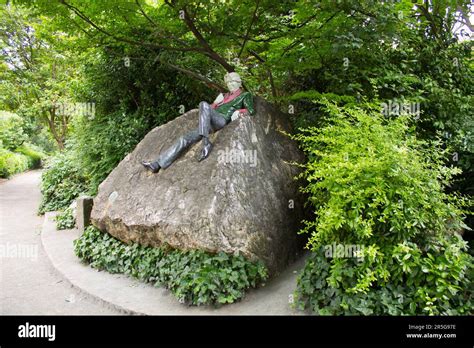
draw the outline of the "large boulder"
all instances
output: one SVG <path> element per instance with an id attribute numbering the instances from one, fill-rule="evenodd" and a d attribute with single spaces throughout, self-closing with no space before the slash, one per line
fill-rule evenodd
<path id="1" fill-rule="evenodd" d="M 301 162 L 305 158 L 294 142 L 280 131 L 290 131 L 288 117 L 261 98 L 255 98 L 256 115 L 237 119 L 210 137 L 215 147 L 209 157 L 201 162 L 196 162 L 202 145 L 195 144 L 168 168 L 154 174 L 142 168 L 141 161 L 156 158 L 160 151 L 168 147 L 180 136 L 198 126 L 198 110 L 192 110 L 173 120 L 150 131 L 131 153 L 127 155 L 100 186 L 94 202 L 91 218 L 94 225 L 125 242 L 137 242 L 144 245 L 158 246 L 163 243 L 179 249 L 200 249 L 213 252 L 223 251 L 230 253 L 240 252 L 252 260 L 261 259 L 267 266 L 271 274 L 279 273 L 302 249 L 301 239 L 297 234 L 303 211 L 303 198 L 294 179 L 300 168 L 289 162 Z"/>

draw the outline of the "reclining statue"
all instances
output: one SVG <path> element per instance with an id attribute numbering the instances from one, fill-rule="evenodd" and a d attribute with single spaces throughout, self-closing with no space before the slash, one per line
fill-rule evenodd
<path id="1" fill-rule="evenodd" d="M 249 114 L 254 115 L 253 96 L 248 92 L 242 90 L 242 84 L 240 76 L 236 72 L 232 72 L 225 75 L 224 80 L 230 92 L 224 94 L 220 93 L 211 105 L 204 101 L 199 104 L 199 122 L 198 129 L 189 132 L 180 138 L 172 145 L 167 149 L 161 153 L 155 161 L 143 161 L 142 165 L 154 173 L 158 172 L 161 168 L 165 169 L 173 163 L 185 149 L 202 139 L 203 146 L 198 160 L 199 162 L 207 158 L 212 150 L 213 146 L 209 139 L 209 134 L 223 128 L 229 123 L 240 116 L 244 116 Z"/>

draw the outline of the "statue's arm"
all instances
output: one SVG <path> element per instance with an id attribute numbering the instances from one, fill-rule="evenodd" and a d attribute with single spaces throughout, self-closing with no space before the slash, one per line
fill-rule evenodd
<path id="1" fill-rule="evenodd" d="M 254 105 L 253 100 L 253 95 L 249 93 L 247 93 L 243 100 L 243 105 L 250 115 L 254 115 L 255 113 Z"/>
<path id="2" fill-rule="evenodd" d="M 224 100 L 224 96 L 221 92 L 216 98 L 212 104 L 211 103 L 211 107 L 215 109 L 219 103 L 223 100 Z"/>
<path id="3" fill-rule="evenodd" d="M 250 93 L 246 93 L 240 103 L 241 108 L 236 110 L 235 111 L 232 116 L 232 120 L 236 119 L 240 116 L 245 116 L 249 114 L 254 115 L 255 113 L 254 107 L 253 104 L 253 97 Z"/>

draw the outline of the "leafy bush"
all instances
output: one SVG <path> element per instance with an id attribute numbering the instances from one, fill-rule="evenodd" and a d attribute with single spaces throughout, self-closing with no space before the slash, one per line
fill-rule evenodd
<path id="1" fill-rule="evenodd" d="M 67 208 L 75 198 L 76 198 L 82 193 L 87 193 L 87 185 L 88 181 L 82 173 L 81 169 L 77 163 L 74 153 L 67 150 L 58 154 L 50 159 L 46 166 L 46 168 L 42 174 L 41 190 L 42 194 L 42 200 L 39 209 L 39 213 Z"/>
<path id="2" fill-rule="evenodd" d="M 39 168 L 41 165 L 41 161 L 45 156 L 45 154 L 44 154 L 37 149 L 32 145 L 28 144 L 22 144 L 22 145 L 15 150 L 15 151 L 24 155 L 28 158 L 28 167 L 33 169 L 35 168 Z"/>
<path id="3" fill-rule="evenodd" d="M 55 218 L 56 224 L 56 228 L 59 230 L 70 229 L 74 227 L 75 225 L 75 217 L 74 219 L 72 208 L 68 207 L 59 213 Z"/>
<path id="4" fill-rule="evenodd" d="M 302 175 L 309 184 L 302 190 L 309 194 L 315 215 L 314 221 L 305 221 L 305 227 L 300 233 L 310 233 L 308 245 L 314 253 L 299 278 L 296 293 L 296 305 L 300 308 L 308 307 L 320 314 L 467 314 L 472 308 L 472 279 L 473 259 L 466 251 L 468 246 L 457 233 L 464 228 L 462 208 L 466 200 L 443 192 L 444 188 L 459 170 L 443 166 L 444 151 L 428 146 L 410 134 L 409 123 L 406 117 L 387 120 L 371 109 L 367 112 L 357 108 L 341 108 L 323 101 L 330 115 L 330 124 L 323 128 L 307 128 L 296 136 L 309 158 Z M 335 245 L 347 248 L 348 252 L 335 255 Z"/>
<path id="5" fill-rule="evenodd" d="M 41 163 L 41 159 L 44 155 L 41 153 L 24 144 L 19 147 L 13 152 L 7 149 L 0 147 L 0 177 L 7 178 L 14 174 L 22 172 L 30 168 L 37 168 Z"/>
<path id="6" fill-rule="evenodd" d="M 199 250 L 181 251 L 165 246 L 157 248 L 143 246 L 136 244 L 128 245 L 97 229 L 90 225 L 80 238 L 74 241 L 74 253 L 85 262 L 89 263 L 92 267 L 114 273 L 123 273 L 147 282 L 151 282 L 158 286 L 166 286 L 181 302 L 195 305 L 231 303 L 243 297 L 246 289 L 257 286 L 267 278 L 267 271 L 263 264 L 250 262 L 242 255 L 231 255 L 224 253 L 213 254 Z"/>
<path id="7" fill-rule="evenodd" d="M 90 178 L 89 183 L 89 190 L 92 195 L 96 194 L 98 186 L 128 153 L 132 151 L 134 147 L 144 136 L 148 130 L 148 126 L 142 115 L 129 115 L 121 112 L 104 116 L 98 115 L 93 120 L 81 119 L 78 118 L 73 139 L 71 139 L 71 145 L 77 154 L 76 161 L 82 167 L 85 174 Z"/>
<path id="8" fill-rule="evenodd" d="M 7 178 L 14 174 L 25 171 L 28 167 L 28 158 L 22 154 L 15 153 L 5 149 L 0 148 L 0 177 Z"/>
<path id="9" fill-rule="evenodd" d="M 24 133 L 23 126 L 23 120 L 17 115 L 13 113 L 5 111 L 0 111 L 0 146 L 8 150 L 13 151 L 19 146 L 27 139 L 27 135 Z"/>
<path id="10" fill-rule="evenodd" d="M 38 149 L 38 151 L 48 155 L 53 154 L 57 151 L 57 144 L 52 136 L 46 127 L 42 126 L 43 127 L 38 127 L 34 129 L 32 133 L 29 134 L 29 138 L 28 140 L 29 144 L 34 144 Z"/>

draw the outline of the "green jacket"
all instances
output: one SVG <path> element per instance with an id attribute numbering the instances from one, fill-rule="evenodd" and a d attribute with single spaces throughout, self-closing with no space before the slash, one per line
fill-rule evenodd
<path id="1" fill-rule="evenodd" d="M 251 93 L 247 92 L 243 92 L 233 100 L 218 107 L 215 110 L 219 113 L 228 121 L 230 121 L 233 113 L 237 110 L 242 109 L 247 109 L 250 114 L 254 116 L 255 112 L 253 102 L 253 97 Z"/>

